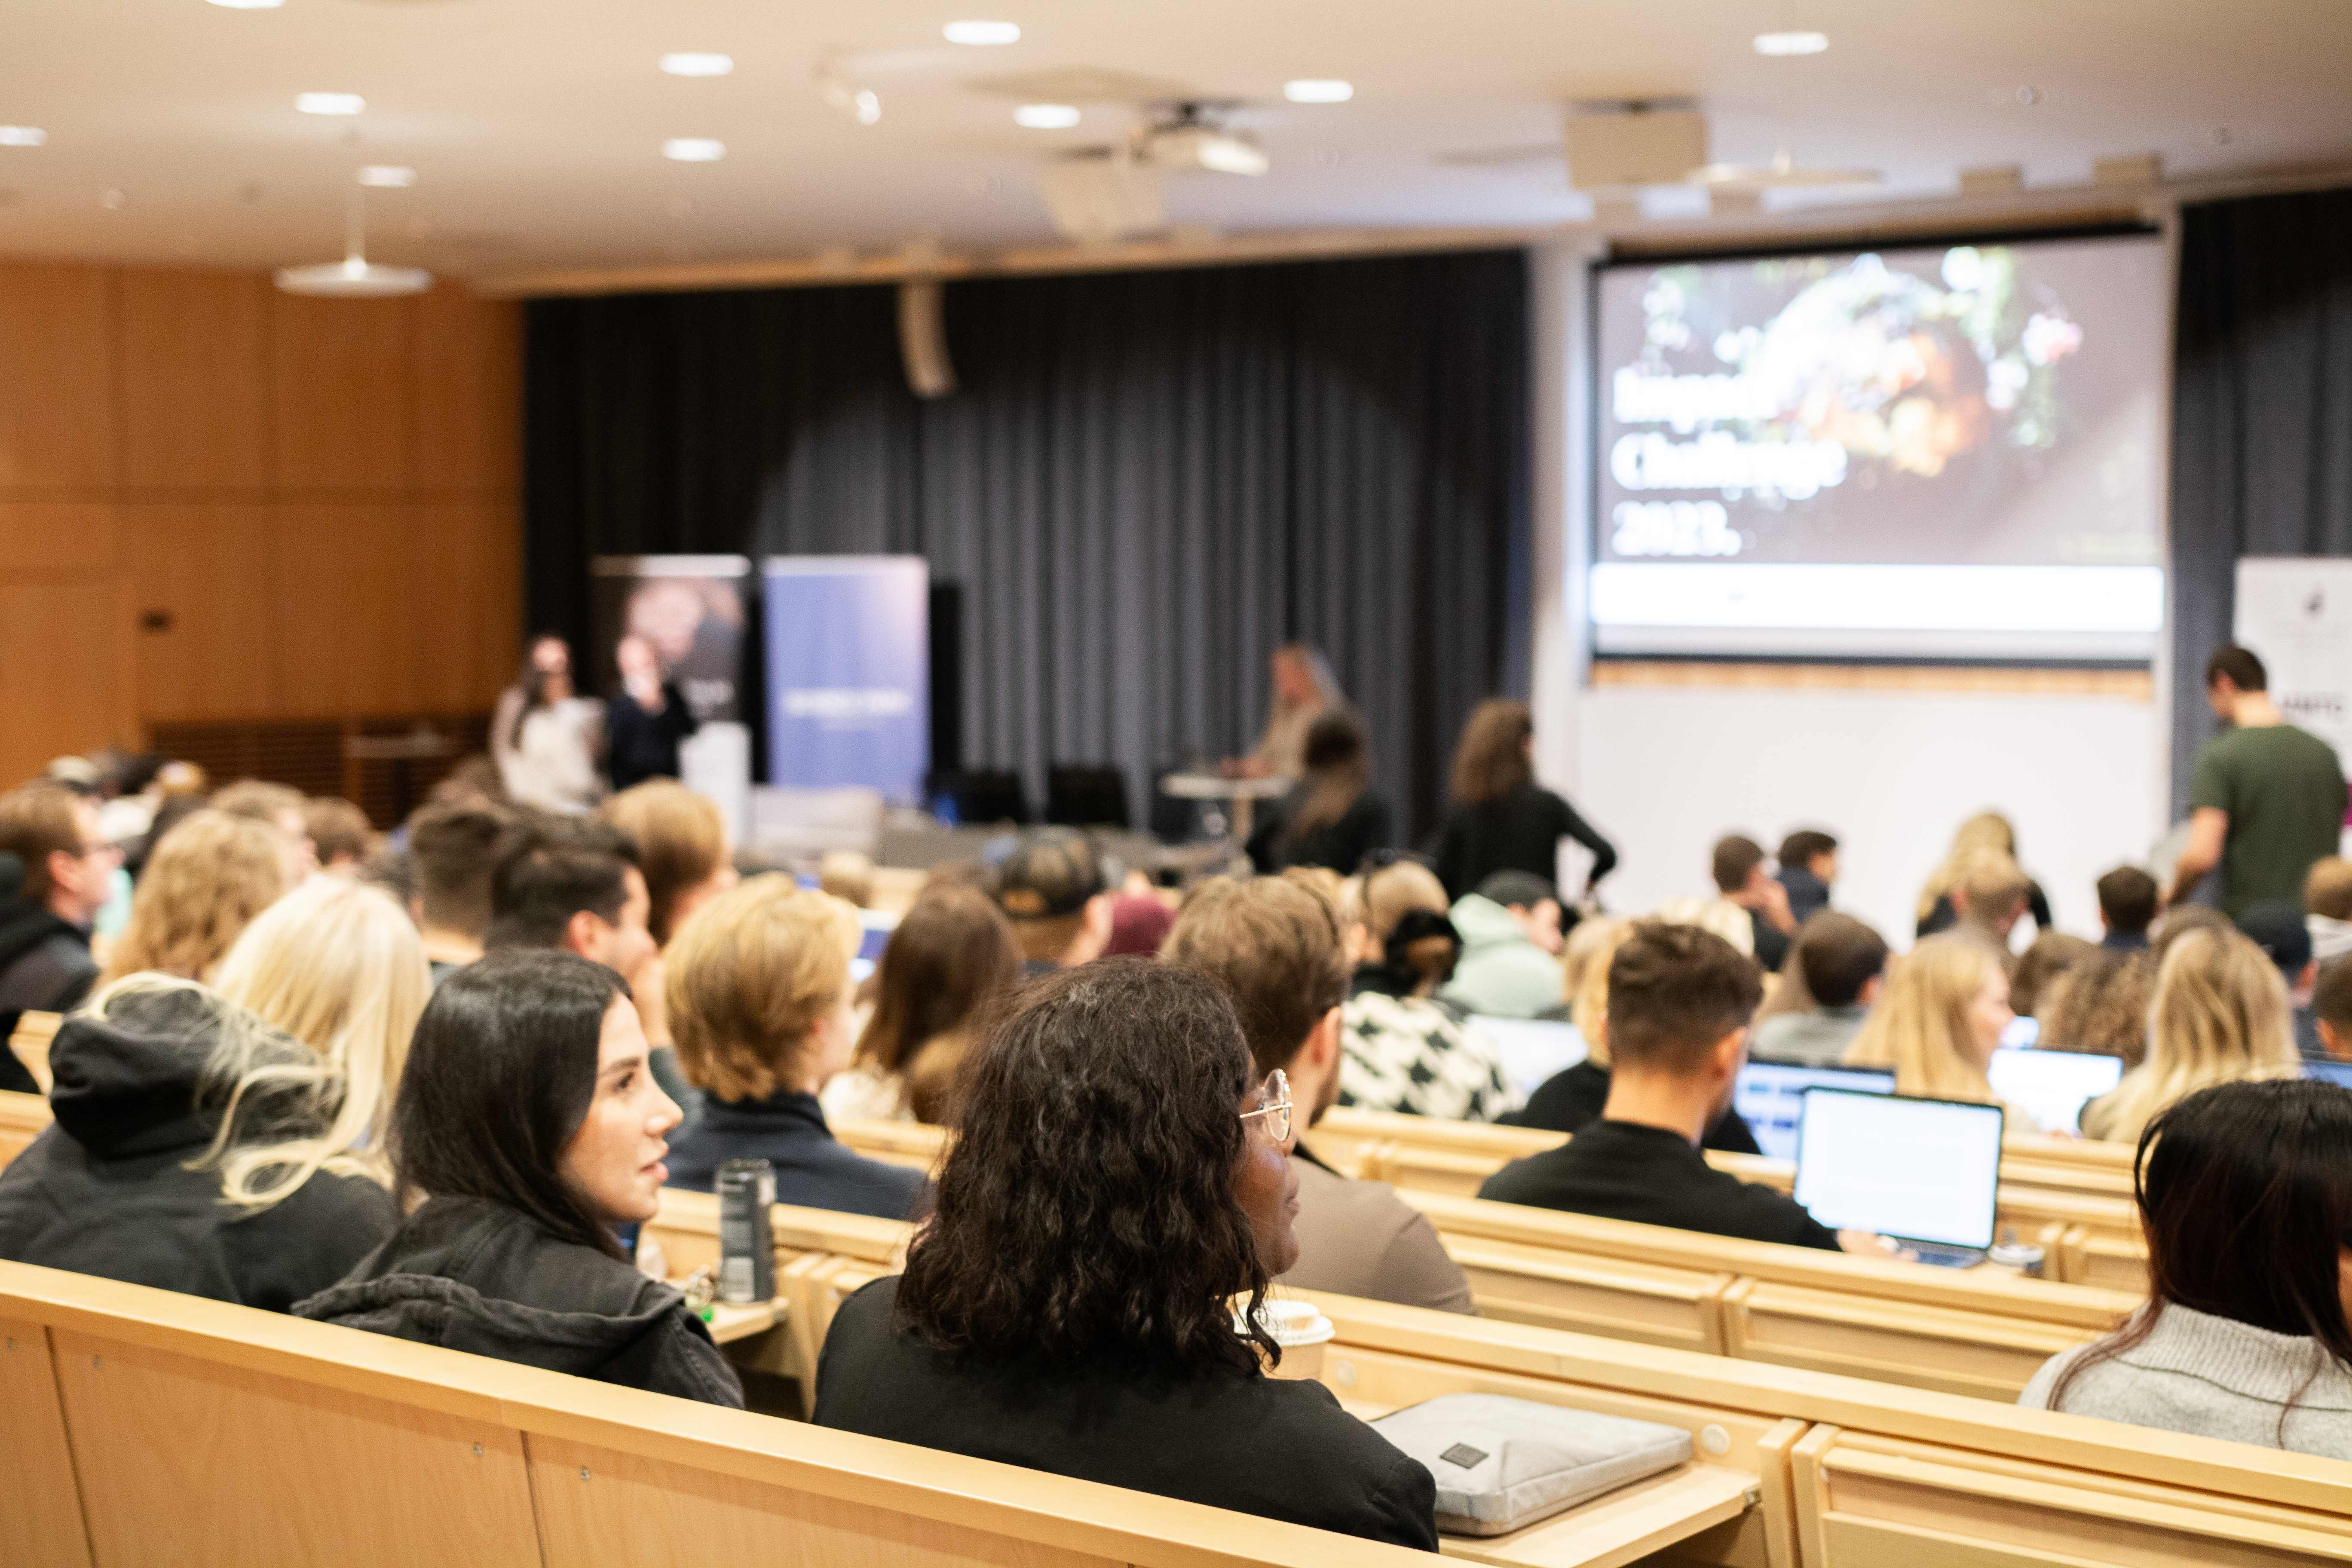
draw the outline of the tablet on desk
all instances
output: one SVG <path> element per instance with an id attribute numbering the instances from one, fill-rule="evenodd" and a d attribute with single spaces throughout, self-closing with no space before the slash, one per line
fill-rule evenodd
<path id="1" fill-rule="evenodd" d="M 1748 1125 L 1762 1154 L 1780 1161 L 1797 1158 L 1800 1128 L 1806 1089 L 1819 1086 L 1876 1094 L 1891 1094 L 1895 1087 L 1895 1074 L 1889 1069 L 1810 1066 L 1751 1058 L 1740 1070 L 1735 1086 L 1734 1109 Z"/>
<path id="2" fill-rule="evenodd" d="M 2042 1131 L 2077 1132 L 2083 1108 L 2091 1100 L 2114 1090 L 2123 1073 L 2122 1059 L 2111 1056 L 2055 1050 L 2003 1047 L 1995 1049 L 1987 1075 L 1998 1097 L 2026 1112 Z"/>
<path id="3" fill-rule="evenodd" d="M 1804 1094 L 1794 1196 L 1821 1224 L 1834 1229 L 1861 1229 L 1895 1238 L 1917 1252 L 1921 1261 L 1963 1267 L 1979 1261 L 1993 1243 L 2003 1113 L 1997 1106 L 1814 1087 Z"/>

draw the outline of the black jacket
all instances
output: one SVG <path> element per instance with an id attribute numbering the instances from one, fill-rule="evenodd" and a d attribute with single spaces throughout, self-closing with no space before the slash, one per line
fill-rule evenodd
<path id="1" fill-rule="evenodd" d="M 38 1092 L 38 1085 L 5 1045 L 24 1011 L 68 1012 L 85 999 L 100 970 L 89 952 L 89 933 L 30 900 L 20 896 L 0 899 L 0 1090 Z"/>
<path id="2" fill-rule="evenodd" d="M 777 1203 L 898 1219 L 910 1218 L 925 1183 L 920 1171 L 865 1158 L 839 1143 L 831 1134 L 815 1096 L 782 1091 L 764 1100 L 727 1101 L 707 1097 L 697 1122 L 672 1136 L 667 1162 L 670 1185 L 703 1192 L 714 1191 L 718 1164 L 728 1159 L 766 1159 L 773 1165 Z"/>
<path id="3" fill-rule="evenodd" d="M 1790 1196 L 1713 1169 L 1684 1136 L 1667 1129 L 1605 1120 L 1590 1124 L 1566 1144 L 1509 1163 L 1483 1183 L 1479 1198 L 1766 1242 L 1836 1250 L 1838 1237 Z"/>
<path id="4" fill-rule="evenodd" d="M 181 991 L 117 999 L 104 1020 L 82 1014 L 63 1023 L 50 1050 L 56 1121 L 0 1173 L 0 1257 L 280 1311 L 340 1278 L 394 1227 L 397 1214 L 387 1192 L 364 1177 L 317 1173 L 286 1199 L 252 1211 L 225 1203 L 218 1171 L 185 1168 L 211 1142 L 217 1121 L 196 1105 L 197 1079 L 213 1044 L 208 1007 L 200 993 Z"/>
<path id="5" fill-rule="evenodd" d="M 651 778 L 677 778 L 680 773 L 680 742 L 695 734 L 699 727 L 675 681 L 665 681 L 662 686 L 664 706 L 658 713 L 648 713 L 625 688 L 615 691 L 606 704 L 607 764 L 614 790 L 617 792 Z"/>
<path id="6" fill-rule="evenodd" d="M 1226 1373 L 1194 1380 L 1111 1366 L 988 1362 L 932 1348 L 894 1317 L 896 1276 L 868 1284 L 845 1301 L 834 1320 L 819 1362 L 814 1421 L 824 1426 L 1429 1551 L 1438 1549 L 1431 1472 L 1343 1409 L 1320 1383 Z"/>
<path id="7" fill-rule="evenodd" d="M 744 1404 L 738 1378 L 677 1290 L 589 1246 L 560 1239 L 518 1211 L 475 1197 L 429 1199 L 341 1282 L 294 1305 L 295 1315 L 601 1381 L 738 1408 Z"/>
<path id="8" fill-rule="evenodd" d="M 1302 784 L 1284 805 L 1267 814 L 1245 847 L 1258 872 L 1271 874 L 1291 867 L 1320 867 L 1352 876 L 1370 852 L 1391 843 L 1391 816 L 1385 802 L 1367 789 L 1337 817 L 1297 833 L 1289 826 L 1307 799 L 1309 786 Z"/>
<path id="9" fill-rule="evenodd" d="M 1531 1094 L 1526 1105 L 1497 1119 L 1501 1123 L 1573 1133 L 1600 1120 L 1607 1100 L 1611 1080 L 1610 1069 L 1589 1061 L 1577 1063 L 1547 1079 Z M 1728 1109 L 1707 1131 L 1702 1148 L 1730 1153 L 1761 1154 L 1751 1131 L 1736 1110 Z"/>
<path id="10" fill-rule="evenodd" d="M 1564 798 L 1534 784 L 1525 784 L 1498 798 L 1472 805 L 1454 805 L 1444 820 L 1435 847 L 1434 869 L 1451 898 L 1457 899 L 1475 891 L 1485 879 L 1499 869 L 1523 870 L 1552 882 L 1558 876 L 1558 840 L 1571 837 L 1595 857 L 1587 881 L 1596 885 L 1617 863 L 1616 850 Z M 1577 889 L 1561 889 L 1563 904 L 1575 902 Z"/>

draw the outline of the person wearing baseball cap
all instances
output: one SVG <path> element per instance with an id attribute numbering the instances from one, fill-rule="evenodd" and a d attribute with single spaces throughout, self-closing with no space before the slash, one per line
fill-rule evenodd
<path id="1" fill-rule="evenodd" d="M 1087 835 L 1066 826 L 1025 829 L 997 869 L 993 891 L 996 901 L 1012 922 L 1023 958 L 1024 977 L 1033 978 L 1092 960 L 1103 952 L 1109 936 L 1111 904 L 1101 858 Z"/>

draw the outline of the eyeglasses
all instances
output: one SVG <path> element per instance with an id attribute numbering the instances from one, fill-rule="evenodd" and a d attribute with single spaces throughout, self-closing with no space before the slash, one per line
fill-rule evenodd
<path id="1" fill-rule="evenodd" d="M 1253 1109 L 1240 1112 L 1240 1119 L 1245 1123 L 1263 1117 L 1265 1134 L 1276 1144 L 1286 1144 L 1291 1134 L 1293 1104 L 1286 1072 L 1276 1068 L 1267 1076 L 1258 1088 L 1255 1105 Z"/>

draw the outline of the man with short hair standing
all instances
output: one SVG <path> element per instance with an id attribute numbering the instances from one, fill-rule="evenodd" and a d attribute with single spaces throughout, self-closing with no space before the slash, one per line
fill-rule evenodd
<path id="1" fill-rule="evenodd" d="M 2251 904 L 2270 900 L 2301 900 L 2305 876 L 2315 862 L 2337 851 L 2347 811 L 2347 782 L 2339 762 L 2328 743 L 2286 722 L 2268 695 L 2266 671 L 2259 657 L 2244 647 L 2223 646 L 2209 660 L 2206 678 L 2208 702 L 2230 728 L 2205 746 L 2193 764 L 2189 839 L 2177 863 L 2167 904 L 2184 901 L 2216 866 L 2221 870 L 2221 906 L 2233 920 Z"/>

